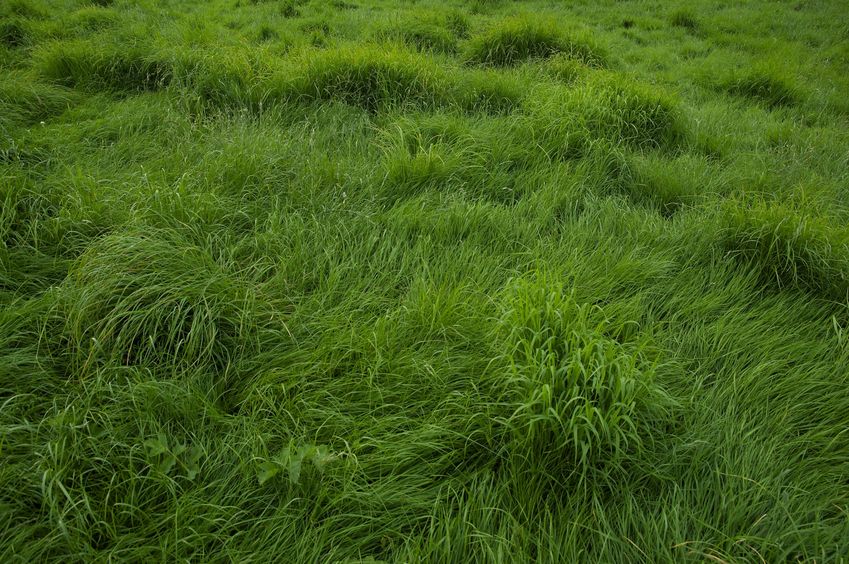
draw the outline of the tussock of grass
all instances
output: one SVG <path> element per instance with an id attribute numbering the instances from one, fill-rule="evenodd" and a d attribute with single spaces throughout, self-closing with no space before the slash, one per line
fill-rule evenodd
<path id="1" fill-rule="evenodd" d="M 720 83 L 721 88 L 734 95 L 745 97 L 764 104 L 769 107 L 774 108 L 797 104 L 800 100 L 799 90 L 788 77 L 784 76 L 774 68 L 766 67 L 758 67 L 745 71 L 733 73 L 722 79 Z"/>
<path id="2" fill-rule="evenodd" d="M 252 335 L 258 321 L 253 315 L 254 289 L 233 274 L 232 267 L 215 260 L 208 250 L 193 246 L 185 240 L 165 232 L 152 231 L 143 235 L 116 235 L 105 238 L 82 257 L 69 275 L 67 291 L 67 321 L 65 332 L 80 371 L 92 370 L 91 363 L 98 356 L 126 366 L 139 365 L 169 366 L 173 369 L 222 369 L 252 346 Z"/>
<path id="3" fill-rule="evenodd" d="M 3 13 L 18 16 L 29 19 L 41 19 L 46 18 L 48 14 L 45 8 L 40 6 L 38 2 L 27 0 L 10 0 L 3 5 Z"/>
<path id="4" fill-rule="evenodd" d="M 451 30 L 438 24 L 438 23 L 417 17 L 402 21 L 393 26 L 378 32 L 378 37 L 387 40 L 396 40 L 401 41 L 413 49 L 421 51 L 428 51 L 451 54 L 457 52 L 457 38 Z"/>
<path id="5" fill-rule="evenodd" d="M 7 75 L 4 81 L 0 85 L 0 104 L 5 118 L 18 121 L 27 125 L 46 120 L 61 113 L 71 105 L 76 97 L 73 92 L 63 88 L 44 84 L 34 81 L 23 75 Z"/>
<path id="6" fill-rule="evenodd" d="M 87 42 L 66 43 L 48 45 L 37 54 L 37 68 L 42 76 L 59 84 L 94 89 L 106 89 L 118 91 L 137 91 L 162 89 L 168 85 L 173 77 L 173 68 L 170 62 L 155 55 L 150 49 L 140 45 L 132 47 L 99 45 Z"/>
<path id="7" fill-rule="evenodd" d="M 13 48 L 21 47 L 27 45 L 30 41 L 30 34 L 24 22 L 12 19 L 0 22 L 0 43 L 8 47 Z"/>
<path id="8" fill-rule="evenodd" d="M 93 5 L 84 7 L 72 13 L 66 20 L 62 22 L 62 33 L 68 33 L 74 35 L 81 35 L 87 33 L 98 32 L 117 25 L 120 23 L 120 17 L 116 11 L 95 4 Z"/>
<path id="9" fill-rule="evenodd" d="M 414 55 L 396 50 L 354 47 L 311 54 L 304 62 L 303 74 L 293 88 L 295 95 L 301 99 L 316 100 L 335 99 L 373 112 L 387 105 L 402 105 L 406 104 L 430 106 L 437 106 L 447 101 L 449 86 L 447 75 L 438 67 Z"/>
<path id="10" fill-rule="evenodd" d="M 780 288 L 791 287 L 802 287 L 829 298 L 841 301 L 849 298 L 849 231 L 822 218 L 811 216 L 793 206 L 785 204 L 771 204 L 761 201 L 751 202 L 737 202 L 726 204 L 722 237 L 722 243 L 729 255 L 757 268 L 763 275 L 764 282 Z"/>
<path id="11" fill-rule="evenodd" d="M 579 80 L 587 77 L 590 70 L 585 64 L 568 56 L 560 54 L 553 56 L 547 60 L 543 68 L 546 74 L 559 81 L 569 85 L 573 84 Z"/>
<path id="12" fill-rule="evenodd" d="M 684 136 L 684 127 L 679 117 L 679 110 L 675 98 L 661 90 L 614 75 L 593 75 L 573 88 L 555 87 L 541 90 L 528 100 L 528 105 L 546 149 L 565 156 L 573 155 L 580 156 L 597 138 L 604 143 L 642 148 L 675 146 Z"/>
<path id="13" fill-rule="evenodd" d="M 458 107 L 470 111 L 501 112 L 517 106 L 523 94 L 515 80 L 483 72 L 459 74 L 443 69 L 434 61 L 415 54 L 391 48 L 357 47 L 307 54 L 302 61 L 302 74 L 291 83 L 284 86 L 289 96 L 302 100 L 338 100 L 373 112 L 390 107 Z"/>
<path id="14" fill-rule="evenodd" d="M 636 333 L 636 323 L 613 324 L 602 310 L 589 304 L 580 304 L 558 284 L 550 283 L 543 278 L 518 280 L 505 299 L 507 310 L 502 319 L 503 330 L 506 334 L 511 375 L 506 384 L 512 413 L 506 421 L 513 435 L 507 450 L 520 466 L 529 465 L 536 476 L 550 476 L 561 481 L 570 475 L 585 475 L 621 460 L 627 451 L 640 449 L 644 433 L 650 432 L 649 416 L 664 408 L 663 396 L 655 386 L 654 375 L 655 368 L 649 341 Z"/>
<path id="15" fill-rule="evenodd" d="M 570 35 L 564 34 L 559 27 L 550 22 L 525 16 L 504 21 L 482 34 L 474 37 L 470 41 L 466 55 L 469 61 L 481 64 L 497 66 L 510 66 L 531 58 L 545 58 L 560 53 L 592 66 L 604 66 L 606 58 L 604 51 L 588 34 L 575 32 Z"/>
<path id="16" fill-rule="evenodd" d="M 670 22 L 673 26 L 683 28 L 691 32 L 697 32 L 700 28 L 698 20 L 692 12 L 688 10 L 681 9 L 673 12 L 670 18 Z"/>

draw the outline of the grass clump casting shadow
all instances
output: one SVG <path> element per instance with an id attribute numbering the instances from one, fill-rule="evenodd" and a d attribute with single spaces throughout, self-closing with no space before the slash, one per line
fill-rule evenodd
<path id="1" fill-rule="evenodd" d="M 761 66 L 744 71 L 733 73 L 721 80 L 719 87 L 730 94 L 750 99 L 772 108 L 776 108 L 798 104 L 801 100 L 800 90 L 794 85 L 791 78 L 774 68 Z"/>
<path id="2" fill-rule="evenodd" d="M 66 335 L 80 370 L 84 371 L 93 358 L 107 359 L 119 365 L 142 365 L 168 367 L 175 369 L 223 369 L 251 345 L 256 323 L 254 315 L 254 290 L 232 273 L 228 265 L 215 260 L 211 254 L 171 232 L 154 231 L 145 233 L 107 236 L 83 255 L 70 273 L 65 287 L 67 312 Z"/>
<path id="3" fill-rule="evenodd" d="M 695 33 L 699 31 L 700 27 L 698 20 L 692 12 L 684 9 L 674 11 L 669 19 L 672 26 L 684 29 L 691 33 Z"/>
<path id="4" fill-rule="evenodd" d="M 510 428 L 509 455 L 520 467 L 526 467 L 536 476 L 551 476 L 561 481 L 571 474 L 584 476 L 616 466 L 629 453 L 638 452 L 653 431 L 652 422 L 662 421 L 669 400 L 655 383 L 656 355 L 649 339 L 640 333 L 638 324 L 632 321 L 614 322 L 597 306 L 576 301 L 573 294 L 541 275 L 516 280 L 507 294 L 502 322 L 511 373 L 506 382 L 508 403 L 512 412 L 504 423 Z"/>
<path id="5" fill-rule="evenodd" d="M 4 45 L 10 48 L 16 48 L 25 46 L 29 44 L 31 40 L 29 30 L 24 22 L 16 19 L 10 19 L 12 20 L 0 21 L 0 44 Z"/>
<path id="6" fill-rule="evenodd" d="M 587 32 L 573 32 L 567 35 L 552 22 L 524 16 L 506 20 L 482 34 L 472 37 L 467 48 L 466 59 L 471 62 L 491 66 L 510 66 L 532 58 L 547 58 L 559 53 L 564 54 L 591 66 L 600 67 L 605 65 L 607 56 L 604 51 Z"/>
<path id="7" fill-rule="evenodd" d="M 157 56 L 150 48 L 140 45 L 129 46 L 117 45 L 98 45 L 92 42 L 72 42 L 56 43 L 46 47 L 36 55 L 35 66 L 42 76 L 59 84 L 67 86 L 96 90 L 131 91 L 149 91 L 163 89 L 170 83 L 173 77 L 173 66 L 169 61 Z"/>
<path id="8" fill-rule="evenodd" d="M 757 269 L 762 275 L 763 283 L 779 288 L 798 287 L 806 289 L 827 298 L 846 300 L 849 295 L 849 230 L 834 225 L 826 219 L 809 215 L 789 204 L 772 204 L 761 201 L 745 202 L 731 200 L 724 207 L 724 227 L 721 232 L 722 246 L 729 255 Z"/>
<path id="9" fill-rule="evenodd" d="M 443 68 L 435 61 L 425 56 L 385 46 L 383 48 L 366 46 L 307 53 L 300 62 L 298 78 L 290 82 L 283 79 L 284 96 L 306 101 L 337 100 L 373 113 L 386 108 L 433 108 L 456 107 L 466 111 L 497 112 L 508 111 L 518 105 L 523 94 L 517 81 L 507 77 L 494 76 L 484 71 L 464 71 Z"/>

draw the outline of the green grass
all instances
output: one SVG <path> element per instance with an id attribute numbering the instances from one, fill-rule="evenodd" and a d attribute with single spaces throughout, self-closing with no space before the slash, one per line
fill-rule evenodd
<path id="1" fill-rule="evenodd" d="M 0 562 L 176 561 L 303 562 L 844 562 L 849 554 L 849 124 L 845 10 L 840 2 L 669 3 L 424 0 L 103 2 L 8 0 L 0 9 Z"/>

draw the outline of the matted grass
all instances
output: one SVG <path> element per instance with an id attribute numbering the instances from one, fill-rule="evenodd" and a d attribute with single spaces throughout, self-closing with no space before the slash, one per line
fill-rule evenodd
<path id="1" fill-rule="evenodd" d="M 0 10 L 0 562 L 236 561 L 241 562 L 842 562 L 849 550 L 849 189 L 845 8 L 840 2 L 670 3 L 655 11 L 629 2 L 302 0 L 122 1 L 7 0 Z"/>

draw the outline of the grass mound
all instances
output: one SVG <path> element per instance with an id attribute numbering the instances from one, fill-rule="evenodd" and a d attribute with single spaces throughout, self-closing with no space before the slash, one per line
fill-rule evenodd
<path id="1" fill-rule="evenodd" d="M 545 58 L 561 53 L 592 66 L 604 66 L 606 58 L 604 51 L 588 34 L 576 32 L 570 35 L 564 34 L 559 27 L 552 22 L 528 17 L 520 17 L 504 21 L 481 35 L 475 36 L 470 40 L 466 57 L 470 62 L 495 66 L 511 66 L 531 58 Z"/>
<path id="2" fill-rule="evenodd" d="M 650 341 L 638 334 L 635 322 L 614 323 L 596 306 L 578 303 L 562 286 L 538 277 L 517 280 L 506 297 L 507 309 L 502 319 L 503 329 L 507 334 L 507 346 L 511 375 L 507 383 L 509 402 L 512 412 L 506 422 L 511 430 L 510 455 L 522 465 L 529 465 L 537 474 L 564 477 L 571 473 L 582 474 L 617 463 L 630 451 L 638 451 L 651 427 L 647 422 L 664 408 L 663 395 L 655 384 L 655 361 L 652 357 Z"/>
<path id="3" fill-rule="evenodd" d="M 432 21 L 425 19 L 411 18 L 395 25 L 379 31 L 378 37 L 385 40 L 397 40 L 416 50 L 452 54 L 457 51 L 457 37 L 451 30 Z"/>
<path id="4" fill-rule="evenodd" d="M 49 119 L 61 113 L 75 101 L 75 95 L 66 89 L 37 82 L 26 76 L 19 74 L 7 76 L 5 80 L 0 84 L 0 108 L 4 117 L 0 117 L 0 124 L 4 118 L 28 125 Z"/>
<path id="5" fill-rule="evenodd" d="M 423 56 L 390 47 L 363 46 L 306 53 L 299 63 L 300 75 L 291 82 L 283 81 L 284 96 L 305 101 L 336 100 L 373 112 L 390 108 L 436 108 L 455 107 L 467 111 L 496 113 L 506 111 L 518 106 L 523 94 L 517 81 L 510 77 L 496 76 L 484 71 L 461 71 L 441 68 L 437 62 Z"/>
<path id="6" fill-rule="evenodd" d="M 329 50 L 306 57 L 302 77 L 292 86 L 296 98 L 311 100 L 324 100 L 335 99 L 373 112 L 390 105 L 409 105 L 438 106 L 448 102 L 450 85 L 446 74 L 437 66 L 417 56 L 398 50 L 385 50 L 368 47 L 355 47 L 348 49 Z"/>
<path id="7" fill-rule="evenodd" d="M 730 74 L 721 80 L 719 86 L 724 90 L 734 95 L 748 98 L 772 108 L 793 105 L 799 103 L 801 98 L 799 90 L 793 83 L 791 79 L 775 69 L 768 67 L 756 67 L 748 70 Z"/>
<path id="8" fill-rule="evenodd" d="M 753 203 L 733 201 L 726 205 L 722 235 L 723 246 L 730 255 L 756 268 L 762 273 L 764 283 L 781 287 L 801 287 L 830 298 L 843 301 L 849 298 L 849 230 L 835 225 L 823 218 L 811 216 L 789 204 L 774 204 L 758 201 Z"/>
<path id="9" fill-rule="evenodd" d="M 608 144 L 638 148 L 673 147 L 683 138 L 685 131 L 679 116 L 678 104 L 675 98 L 662 90 L 624 78 L 620 74 L 594 74 L 573 88 L 558 86 L 539 90 L 528 100 L 529 110 L 542 145 L 554 154 L 572 158 L 586 154 L 596 139 Z"/>
<path id="10" fill-rule="evenodd" d="M 169 61 L 156 55 L 150 48 L 140 45 L 99 45 L 95 43 L 78 41 L 52 44 L 44 48 L 37 56 L 36 68 L 42 76 L 59 84 L 95 90 L 132 91 L 158 90 L 167 86 L 173 78 L 173 66 Z"/>
<path id="11" fill-rule="evenodd" d="M 172 233 L 155 232 L 108 236 L 82 256 L 68 277 L 66 334 L 82 371 L 96 357 L 119 365 L 130 366 L 139 364 L 184 369 L 222 369 L 251 346 L 256 320 L 253 316 L 254 291 L 232 273 L 231 265 L 217 261 L 207 250 L 195 246 Z"/>

